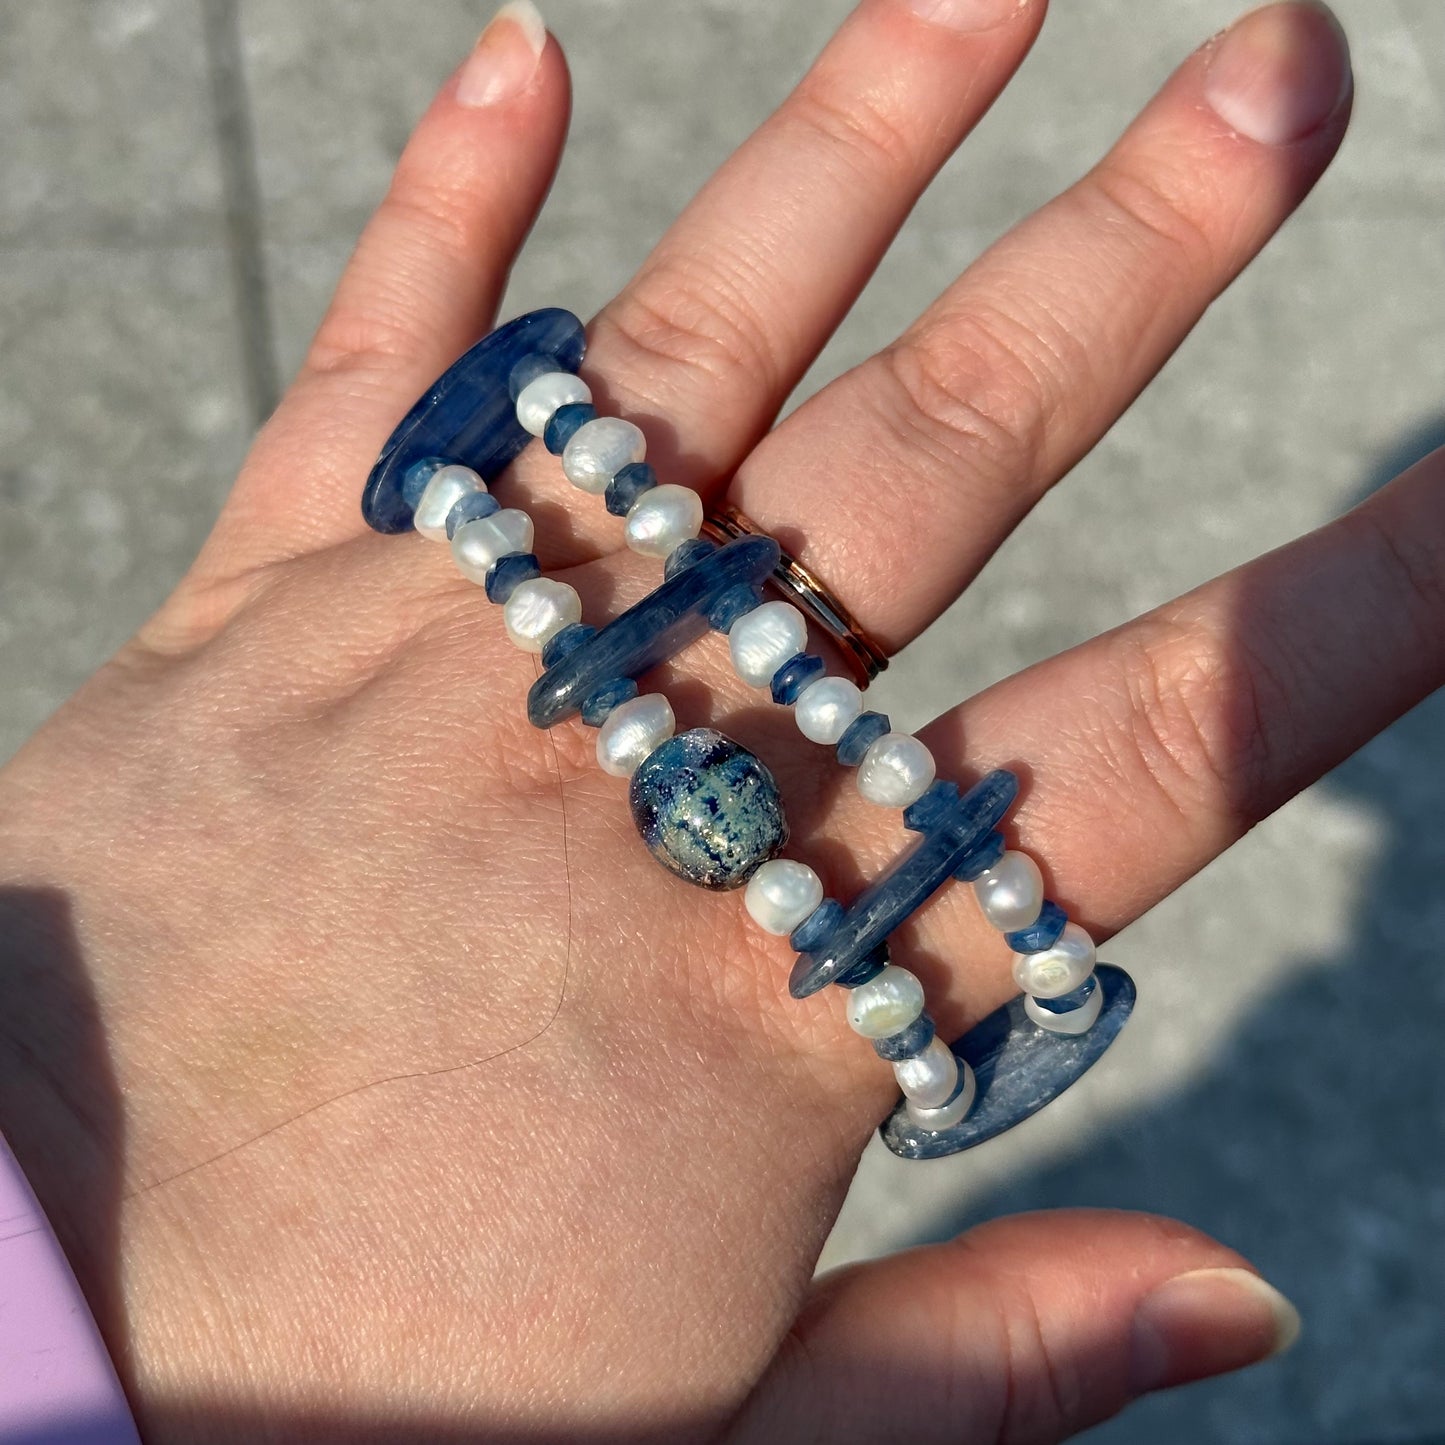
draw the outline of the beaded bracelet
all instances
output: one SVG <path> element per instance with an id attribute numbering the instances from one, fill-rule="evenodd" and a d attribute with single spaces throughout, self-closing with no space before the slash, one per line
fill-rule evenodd
<path id="1" fill-rule="evenodd" d="M 865 706 L 860 688 L 807 649 L 807 620 L 793 603 L 762 594 L 782 555 L 777 541 L 753 531 L 719 545 L 699 536 L 704 520 L 701 498 L 690 488 L 658 482 L 634 423 L 597 414 L 579 370 L 586 346 L 583 325 L 567 311 L 548 308 L 516 318 L 482 340 L 445 372 L 395 429 L 367 480 L 362 511 L 372 528 L 447 541 L 461 574 L 484 587 L 516 645 L 541 656 L 543 671 L 528 693 L 528 720 L 542 729 L 575 717 L 596 730 L 598 762 L 607 773 L 627 779 L 633 820 L 650 853 L 675 875 L 712 890 L 741 889 L 751 919 L 797 952 L 788 991 L 800 1000 L 833 983 L 848 991 L 847 1021 L 892 1066 L 903 1095 L 880 1129 L 888 1148 L 914 1160 L 952 1154 L 995 1136 L 1037 1112 L 1091 1067 L 1117 1035 L 1133 1008 L 1135 988 L 1125 971 L 1097 961 L 1093 939 L 1045 895 L 1040 869 L 1026 853 L 1008 848 L 998 829 L 1019 788 L 1012 772 L 995 770 L 966 792 L 937 776 L 926 746 Z M 637 679 L 711 629 L 725 634 L 737 675 L 792 710 L 803 736 L 832 748 L 866 800 L 898 809 L 916 840 L 848 905 L 826 895 L 818 873 L 801 861 L 780 856 L 789 834 L 776 781 L 760 759 L 713 728 L 676 733 L 672 707 L 661 693 L 640 693 Z M 576 590 L 541 573 L 528 514 L 499 504 L 488 487 L 533 437 L 540 437 L 575 487 L 603 497 L 634 551 L 663 560 L 665 578 L 655 590 L 600 629 L 584 623 Z M 937 1038 L 918 979 L 890 960 L 890 935 L 951 878 L 971 884 L 985 918 L 1005 935 L 1021 994 L 950 1045 Z"/>

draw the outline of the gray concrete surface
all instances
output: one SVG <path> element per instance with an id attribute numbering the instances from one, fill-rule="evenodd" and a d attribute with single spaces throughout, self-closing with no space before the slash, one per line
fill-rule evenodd
<path id="1" fill-rule="evenodd" d="M 10 0 L 0 23 L 0 756 L 7 755 L 161 598 L 199 543 L 277 383 L 289 373 L 413 120 L 487 15 L 457 0 L 238 0 Z M 1240 1377 L 1158 1397 L 1090 1435 L 1101 1443 L 1340 1445 L 1445 1439 L 1445 1296 L 1441 933 L 1445 928 L 1445 699 L 1439 695 L 1275 817 L 1118 940 L 1109 952 L 1141 979 L 1139 1016 L 1106 1064 L 1056 1107 L 1015 1134 L 953 1162 L 907 1167 L 870 1150 L 826 1260 L 877 1253 L 1008 1210 L 1080 1203 L 1166 1210 L 1214 1232 L 1249 1255 L 1302 1306 L 1307 1333 L 1289 1358 Z M 1335 168 L 1266 256 L 1214 310 L 1149 392 L 880 688 L 894 712 L 916 723 L 1005 673 L 1109 626 L 1336 514 L 1445 434 L 1445 8 L 1435 0 L 1340 0 L 1359 75 L 1355 127 Z M 555 301 L 587 313 L 614 291 L 707 171 L 775 103 L 845 10 L 844 1 L 550 0 L 547 16 L 572 56 L 578 121 L 555 194 L 516 275 L 506 310 Z M 867 294 L 816 368 L 808 389 L 890 337 L 992 237 L 1083 170 L 1190 45 L 1232 17 L 1232 1 L 1058 0 L 1036 53 L 1004 100 L 920 206 Z"/>

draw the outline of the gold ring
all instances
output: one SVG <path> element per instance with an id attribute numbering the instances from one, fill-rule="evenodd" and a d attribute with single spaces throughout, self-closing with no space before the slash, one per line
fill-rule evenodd
<path id="1" fill-rule="evenodd" d="M 817 576 L 783 550 L 771 580 L 832 638 L 852 664 L 860 684 L 865 686 L 889 666 L 887 654 L 867 634 L 852 614 Z M 768 535 L 736 507 L 729 506 L 710 513 L 703 523 L 701 534 L 720 544 L 745 535 Z"/>

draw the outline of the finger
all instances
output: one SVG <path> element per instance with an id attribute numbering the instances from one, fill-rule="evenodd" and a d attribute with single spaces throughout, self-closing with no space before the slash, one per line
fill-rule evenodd
<path id="1" fill-rule="evenodd" d="M 990 249 L 896 344 L 834 383 L 788 419 L 751 457 L 733 486 L 733 500 L 832 583 L 862 620 L 890 646 L 902 645 L 944 609 L 1036 500 L 1092 446 L 1176 347 L 1211 302 L 1306 195 L 1339 144 L 1347 118 L 1350 72 L 1343 37 L 1324 8 L 1291 2 L 1254 13 L 1188 60 L 1093 172 Z"/>
<path id="2" fill-rule="evenodd" d="M 586 374 L 602 408 L 640 422 L 648 433 L 649 458 L 666 480 L 706 489 L 732 471 L 756 441 L 852 303 L 926 184 L 995 98 L 1027 50 L 1043 19 L 1044 0 L 863 0 L 784 103 L 718 171 L 662 239 L 633 280 L 593 321 Z M 574 519 L 578 552 L 621 545 L 616 520 L 592 512 Z M 571 505 L 554 458 L 520 469 L 529 489 Z"/>
<path id="3" fill-rule="evenodd" d="M 426 385 L 491 324 L 509 267 L 539 208 L 558 161 L 567 121 L 568 87 L 564 59 L 529 0 L 504 6 L 424 115 L 404 151 L 387 195 L 366 227 L 294 386 L 262 432 L 201 562 L 202 575 L 232 575 L 269 561 L 329 545 L 364 531 L 359 502 L 361 483 L 392 427 Z"/>
<path id="4" fill-rule="evenodd" d="M 1104 1211 L 1070 1211 L 1019 1216 L 978 1228 L 948 1243 L 852 1267 L 821 1277 L 780 1354 L 744 1411 L 733 1436 L 737 1442 L 786 1440 L 947 1442 L 1046 1445 L 1114 1415 L 1139 1394 L 1240 1368 L 1280 1352 L 1298 1333 L 1298 1316 L 1289 1302 L 1225 1247 L 1172 1220 Z"/>

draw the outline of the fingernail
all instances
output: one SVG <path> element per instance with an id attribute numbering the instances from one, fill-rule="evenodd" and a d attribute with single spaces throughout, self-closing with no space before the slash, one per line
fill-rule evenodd
<path id="1" fill-rule="evenodd" d="M 1208 103 L 1229 127 L 1250 139 L 1270 146 L 1297 142 L 1316 131 L 1339 110 L 1351 93 L 1352 79 L 1347 38 L 1330 9 L 1315 0 L 1295 0 L 1254 11 L 1237 21 L 1218 41 L 1209 60 L 1203 92 Z"/>
<path id="2" fill-rule="evenodd" d="M 1242 1268 L 1212 1268 L 1182 1274 L 1153 1289 L 1137 1307 L 1132 1326 L 1129 1384 L 1132 1393 L 1140 1394 L 1231 1371 L 1273 1357 L 1292 1346 L 1300 1331 L 1300 1315 L 1287 1298 L 1260 1277 Z"/>
<path id="3" fill-rule="evenodd" d="M 963 32 L 983 31 L 1003 24 L 1026 8 L 1031 0 L 904 0 L 908 8 L 917 16 L 931 23 Z"/>
<path id="4" fill-rule="evenodd" d="M 500 8 L 484 31 L 461 71 L 456 90 L 456 100 L 460 105 L 476 108 L 497 105 L 524 91 L 536 73 L 546 41 L 546 26 L 535 4 L 530 0 L 511 0 Z"/>

